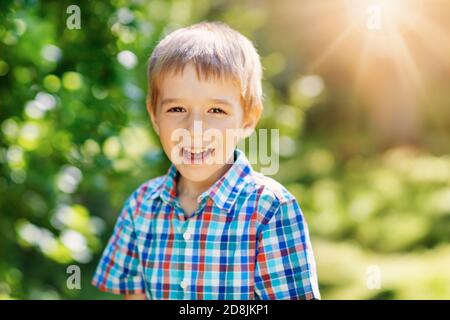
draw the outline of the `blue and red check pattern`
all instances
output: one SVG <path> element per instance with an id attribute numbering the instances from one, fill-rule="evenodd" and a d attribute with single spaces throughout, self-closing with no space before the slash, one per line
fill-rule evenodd
<path id="1" fill-rule="evenodd" d="M 234 165 L 218 181 L 200 196 L 198 210 L 190 217 L 186 217 L 176 197 L 177 169 L 172 165 L 166 175 L 148 181 L 140 186 L 127 200 L 119 217 L 114 230 L 97 268 L 92 283 L 101 290 L 121 294 L 145 293 L 149 299 L 220 299 L 237 300 L 264 299 L 320 299 L 314 258 L 306 223 L 296 199 L 282 186 L 273 180 L 254 171 L 243 153 L 236 148 Z"/>

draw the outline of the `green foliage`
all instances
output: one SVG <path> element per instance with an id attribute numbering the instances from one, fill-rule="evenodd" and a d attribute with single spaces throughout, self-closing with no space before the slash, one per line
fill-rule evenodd
<path id="1" fill-rule="evenodd" d="M 97 297 L 97 293 L 89 284 L 90 277 L 125 198 L 144 180 L 162 173 L 168 164 L 149 126 L 145 109 L 145 81 L 146 59 L 152 47 L 161 34 L 163 23 L 147 15 L 143 8 L 120 9 L 120 3 L 83 1 L 79 3 L 82 17 L 80 30 L 66 28 L 66 9 L 70 3 L 59 1 L 40 3 L 17 1 L 9 6 L 0 28 L 0 60 L 6 70 L 0 78 L 0 109 L 2 121 L 0 199 L 1 216 L 0 227 L 0 293 L 16 298 Z M 70 291 L 66 289 L 66 267 L 73 263 L 83 264 L 82 291 Z M 129 52 L 137 61 L 136 66 L 122 65 L 117 58 L 121 52 Z M 119 23 L 128 16 L 135 17 L 126 24 Z"/>
<path id="2" fill-rule="evenodd" d="M 329 151 L 315 147 L 302 156 L 285 163 L 279 173 L 279 179 L 286 181 L 288 188 L 298 199 L 309 224 L 318 265 L 319 277 L 325 297 L 336 299 L 370 298 L 377 299 L 441 299 L 450 296 L 450 264 L 450 156 L 436 157 L 419 150 L 408 148 L 392 149 L 378 156 L 359 157 L 343 163 Z M 371 265 L 376 265 L 381 274 L 382 286 L 379 290 L 369 290 L 366 284 Z"/>

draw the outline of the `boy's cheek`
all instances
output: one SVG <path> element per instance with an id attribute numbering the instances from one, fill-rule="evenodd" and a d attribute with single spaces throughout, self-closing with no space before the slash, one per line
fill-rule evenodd
<path id="1" fill-rule="evenodd" d="M 172 148 L 174 144 L 171 141 L 171 133 L 166 130 L 163 129 L 161 126 L 159 136 L 160 142 L 163 148 L 166 153 Z"/>

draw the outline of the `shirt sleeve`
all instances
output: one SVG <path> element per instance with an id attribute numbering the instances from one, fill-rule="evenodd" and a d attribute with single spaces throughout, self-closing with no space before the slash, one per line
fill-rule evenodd
<path id="1" fill-rule="evenodd" d="M 114 230 L 102 255 L 91 283 L 100 290 L 117 294 L 145 294 L 145 283 L 142 274 L 142 268 L 139 257 L 136 235 L 132 218 L 133 209 L 136 205 L 135 192 L 127 200 L 115 225 Z"/>
<path id="2" fill-rule="evenodd" d="M 275 299 L 279 300 L 284 299 L 320 299 L 315 263 L 307 225 L 297 201 L 294 199 L 280 204 L 277 211 L 263 228 L 258 237 L 258 246 L 255 271 L 255 290 L 256 298 L 264 300 Z"/>

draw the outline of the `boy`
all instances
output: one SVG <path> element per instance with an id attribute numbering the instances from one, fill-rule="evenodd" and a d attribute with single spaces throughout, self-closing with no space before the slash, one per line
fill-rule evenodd
<path id="1" fill-rule="evenodd" d="M 150 88 L 147 103 L 147 110 L 156 133 L 160 138 L 162 147 L 172 163 L 166 175 L 144 182 L 126 201 L 93 279 L 92 283 L 101 290 L 125 295 L 125 299 L 320 299 L 314 259 L 306 223 L 296 200 L 285 188 L 273 180 L 254 171 L 243 153 L 236 146 L 239 140 L 252 134 L 262 112 L 261 65 L 257 51 L 249 40 L 223 23 L 203 22 L 171 32 L 156 47 L 149 61 L 148 78 Z M 236 133 L 230 137 L 229 132 Z"/>

